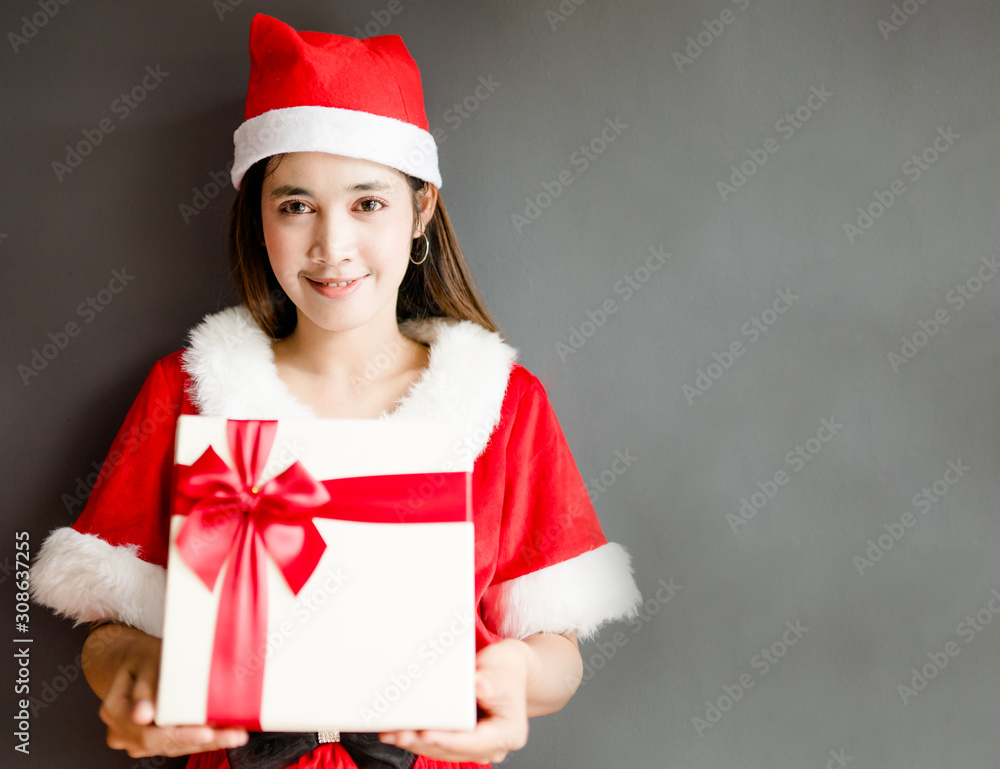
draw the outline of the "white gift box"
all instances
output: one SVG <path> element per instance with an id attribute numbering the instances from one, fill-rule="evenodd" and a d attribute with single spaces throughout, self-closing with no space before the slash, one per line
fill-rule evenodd
<path id="1" fill-rule="evenodd" d="M 315 480 L 428 473 L 434 475 L 402 480 L 408 492 L 397 502 L 395 522 L 365 522 L 316 516 L 311 519 L 326 546 L 316 566 L 296 595 L 270 555 L 263 557 L 266 588 L 266 643 L 228 670 L 229 680 L 261 682 L 259 728 L 268 731 L 318 731 L 373 732 L 400 729 L 473 729 L 476 723 L 475 664 L 474 543 L 470 501 L 472 460 L 465 447 L 466 425 L 457 423 L 363 420 L 277 421 L 273 442 L 253 492 L 296 462 Z M 231 550 L 211 591 L 178 548 L 177 537 L 190 515 L 171 515 L 164 632 L 156 712 L 158 725 L 235 723 L 219 713 L 208 713 L 209 688 L 221 595 L 239 549 Z M 193 465 L 210 448 L 231 468 L 237 468 L 229 443 L 230 424 L 225 419 L 186 415 L 179 417 L 174 469 Z M 455 521 L 420 522 L 438 483 L 448 473 L 450 481 L 464 483 L 464 509 Z M 242 689 L 223 690 L 224 698 L 243 698 Z"/>

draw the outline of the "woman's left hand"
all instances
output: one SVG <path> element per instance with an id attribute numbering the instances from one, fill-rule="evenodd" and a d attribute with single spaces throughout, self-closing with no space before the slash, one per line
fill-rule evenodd
<path id="1" fill-rule="evenodd" d="M 518 750 L 526 744 L 528 733 L 527 700 L 527 680 L 530 649 L 523 642 L 511 639 L 505 639 L 484 648 L 477 654 L 476 693 L 479 706 L 485 713 L 472 732 L 461 732 L 437 730 L 404 730 L 379 734 L 381 741 L 442 761 L 489 763 L 502 761 L 510 751 Z"/>

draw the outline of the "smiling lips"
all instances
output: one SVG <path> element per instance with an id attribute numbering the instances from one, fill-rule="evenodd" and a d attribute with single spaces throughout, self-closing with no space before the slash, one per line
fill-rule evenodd
<path id="1" fill-rule="evenodd" d="M 327 287 L 345 287 L 358 281 L 367 276 L 363 276 L 359 278 L 348 279 L 341 281 L 326 281 L 307 277 L 308 280 L 319 285 Z"/>
<path id="2" fill-rule="evenodd" d="M 336 299 L 345 298 L 351 295 L 356 291 L 363 280 L 369 276 L 365 275 L 360 277 L 341 280 L 316 279 L 304 276 L 316 292 L 329 299 Z"/>

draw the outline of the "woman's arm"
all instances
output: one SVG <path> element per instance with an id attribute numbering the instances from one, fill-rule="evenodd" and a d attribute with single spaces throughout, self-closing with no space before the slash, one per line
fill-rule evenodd
<path id="1" fill-rule="evenodd" d="M 156 755 L 174 756 L 241 745 L 247 741 L 247 731 L 241 728 L 217 729 L 203 726 L 157 727 L 153 722 L 161 643 L 159 639 L 125 625 L 111 624 L 96 627 L 85 641 L 81 655 L 83 672 L 90 686 L 103 703 L 99 712 L 100 718 L 107 726 L 107 742 L 109 747 L 126 750 L 134 758 Z"/>
<path id="2" fill-rule="evenodd" d="M 407 730 L 380 734 L 380 740 L 438 760 L 451 761 L 500 762 L 511 751 L 525 747 L 528 733 L 528 718 L 557 712 L 570 700 L 582 679 L 582 662 L 575 635 L 536 634 L 522 641 L 505 639 L 484 648 L 477 655 L 476 695 L 479 705 L 486 714 L 471 733 L 434 730 L 415 731 Z"/>
<path id="3" fill-rule="evenodd" d="M 581 684 L 583 668 L 575 632 L 567 635 L 540 633 L 524 639 L 523 644 L 528 661 L 528 674 L 526 690 L 527 700 L 527 714 L 529 718 L 558 712 L 566 705 Z"/>

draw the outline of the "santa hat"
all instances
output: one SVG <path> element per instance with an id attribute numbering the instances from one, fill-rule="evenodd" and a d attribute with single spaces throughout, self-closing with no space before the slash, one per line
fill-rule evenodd
<path id="1" fill-rule="evenodd" d="M 382 35 L 361 40 L 333 34 L 297 31 L 278 20 L 258 13 L 251 23 L 250 42 L 251 68 L 244 122 L 234 133 L 235 154 L 231 177 L 237 190 L 246 171 L 259 160 L 284 152 L 317 151 L 378 162 L 441 187 L 436 144 L 428 129 L 419 71 L 399 35 Z"/>

